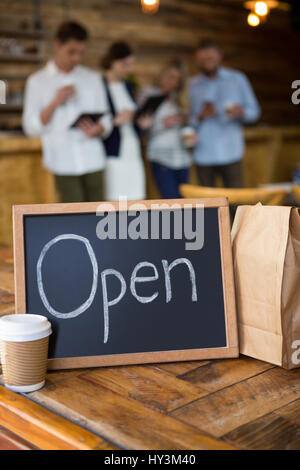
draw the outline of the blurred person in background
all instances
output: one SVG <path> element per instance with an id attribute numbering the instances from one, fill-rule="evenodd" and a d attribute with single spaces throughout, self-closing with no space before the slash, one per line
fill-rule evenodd
<path id="1" fill-rule="evenodd" d="M 215 177 L 221 174 L 225 187 L 243 187 L 243 174 L 242 161 L 244 150 L 243 124 L 255 122 L 260 117 L 260 108 L 251 86 L 246 76 L 240 71 L 225 68 L 221 66 L 223 56 L 219 45 L 213 41 L 208 39 L 201 41 L 196 51 L 196 65 L 201 73 L 191 80 L 189 89 L 190 103 L 190 124 L 196 129 L 198 136 L 197 144 L 194 152 L 194 156 L 200 184 L 204 186 L 215 186 Z"/>
<path id="2" fill-rule="evenodd" d="M 191 163 L 191 155 L 185 146 L 181 131 L 184 124 L 184 118 L 179 99 L 180 93 L 184 87 L 185 71 L 181 62 L 177 60 L 173 60 L 163 67 L 158 77 L 156 85 L 146 87 L 140 91 L 139 104 L 141 108 L 140 113 L 143 119 L 143 107 L 145 120 L 141 124 L 143 128 L 148 127 L 147 150 L 147 157 L 150 163 L 154 179 L 162 198 L 180 198 L 179 185 L 188 182 L 189 170 Z M 189 137 L 191 146 L 195 143 L 195 133 Z M 148 115 L 148 126 L 146 121 Z M 147 110 L 147 102 L 149 105 Z"/>
<path id="3" fill-rule="evenodd" d="M 81 119 L 75 128 L 71 128 L 73 124 L 82 113 L 106 113 L 108 109 L 104 88 L 97 73 L 80 65 L 85 51 L 88 38 L 88 34 L 84 27 L 74 22 L 66 22 L 59 27 L 55 37 L 53 58 L 39 71 L 30 76 L 26 84 L 23 118 L 23 127 L 26 135 L 41 136 L 43 148 L 43 166 L 54 174 L 57 188 L 63 202 L 98 201 L 103 200 L 103 187 L 102 174 L 106 159 L 103 144 L 99 137 L 104 137 L 111 131 L 110 116 L 107 114 L 95 122 L 90 119 Z"/>
<path id="4" fill-rule="evenodd" d="M 126 80 L 131 72 L 134 64 L 134 56 L 131 47 L 125 42 L 120 41 L 112 44 L 102 60 L 103 77 L 103 81 L 109 105 L 110 111 L 113 117 L 113 129 L 108 138 L 104 140 L 107 157 L 107 163 L 105 171 L 105 188 L 106 200 L 117 201 L 121 195 L 129 200 L 134 200 L 145 199 L 146 195 L 146 191 L 145 174 L 141 151 L 141 144 L 137 127 L 134 122 L 134 119 L 137 107 L 134 98 L 134 94 L 133 85 Z"/>

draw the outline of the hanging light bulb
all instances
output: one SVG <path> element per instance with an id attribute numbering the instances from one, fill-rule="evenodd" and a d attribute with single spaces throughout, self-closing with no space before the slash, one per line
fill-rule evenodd
<path id="1" fill-rule="evenodd" d="M 145 13 L 155 13 L 158 11 L 159 5 L 159 0 L 141 0 L 142 11 Z"/>
<path id="2" fill-rule="evenodd" d="M 253 27 L 257 27 L 260 23 L 260 20 L 258 16 L 254 13 L 250 13 L 248 16 L 247 20 L 249 25 Z"/>
<path id="3" fill-rule="evenodd" d="M 287 2 L 281 2 L 277 0 L 266 0 L 262 1 L 252 0 L 248 0 L 244 2 L 244 7 L 249 10 L 251 10 L 247 20 L 249 25 L 255 27 L 262 23 L 265 23 L 271 10 L 277 8 L 283 9 L 287 11 L 289 7 Z"/>
<path id="4" fill-rule="evenodd" d="M 248 0 L 244 2 L 244 6 L 245 8 L 250 10 L 258 16 L 259 16 L 263 17 L 268 15 L 272 9 L 279 8 L 286 10 L 288 9 L 288 4 L 285 3 L 287 2 L 280 2 L 276 0 L 266 0 L 262 1 L 254 0 Z"/>
<path id="5" fill-rule="evenodd" d="M 257 1 L 254 6 L 254 11 L 256 15 L 260 16 L 264 16 L 268 15 L 269 11 L 269 7 L 267 2 L 263 1 Z"/>

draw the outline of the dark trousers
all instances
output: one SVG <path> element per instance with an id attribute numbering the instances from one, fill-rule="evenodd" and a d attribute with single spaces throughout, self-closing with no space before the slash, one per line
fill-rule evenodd
<path id="1" fill-rule="evenodd" d="M 179 185 L 187 183 L 188 179 L 189 170 L 188 168 L 180 169 L 172 169 L 158 163 L 152 161 L 151 165 L 153 176 L 162 198 L 170 199 L 181 198 L 179 190 Z"/>
<path id="2" fill-rule="evenodd" d="M 99 171 L 91 173 L 76 176 L 70 175 L 55 175 L 55 180 L 57 189 L 60 194 L 62 202 L 97 202 L 103 200 L 103 171 Z"/>
<path id="3" fill-rule="evenodd" d="M 214 187 L 216 183 L 216 176 L 219 175 L 221 176 L 225 187 L 230 188 L 240 188 L 244 186 L 243 179 L 243 171 L 242 160 L 237 162 L 225 165 L 210 165 L 208 166 L 196 165 L 198 175 L 199 183 L 203 186 Z"/>

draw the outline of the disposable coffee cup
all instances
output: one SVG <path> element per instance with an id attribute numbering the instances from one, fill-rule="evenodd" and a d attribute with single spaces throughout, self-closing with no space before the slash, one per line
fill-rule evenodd
<path id="1" fill-rule="evenodd" d="M 226 112 L 230 112 L 236 105 L 237 104 L 232 101 L 229 101 L 225 103 L 225 110 Z"/>
<path id="2" fill-rule="evenodd" d="M 183 140 L 185 147 L 190 148 L 194 146 L 195 144 L 195 135 L 196 133 L 194 128 L 193 127 L 185 126 L 181 131 L 181 136 Z"/>
<path id="3" fill-rule="evenodd" d="M 30 392 L 38 390 L 44 386 L 47 367 L 49 337 L 52 332 L 50 323 L 46 317 L 40 315 L 24 314 L 13 314 L 4 316 L 0 318 L 0 354 L 4 381 L 4 385 L 11 390 L 17 392 Z"/>

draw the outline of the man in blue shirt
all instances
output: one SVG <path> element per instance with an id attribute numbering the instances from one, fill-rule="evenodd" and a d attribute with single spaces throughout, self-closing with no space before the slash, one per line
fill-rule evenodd
<path id="1" fill-rule="evenodd" d="M 256 121 L 260 115 L 260 108 L 250 84 L 245 75 L 238 71 L 221 67 L 222 54 L 218 44 L 210 40 L 202 40 L 196 52 L 196 61 L 201 73 L 191 80 L 189 89 L 190 101 L 190 123 L 197 131 L 198 140 L 195 149 L 194 156 L 200 184 L 206 186 L 215 186 L 215 176 L 221 174 L 225 187 L 243 187 L 242 159 L 244 150 L 243 123 L 250 123 Z"/>

